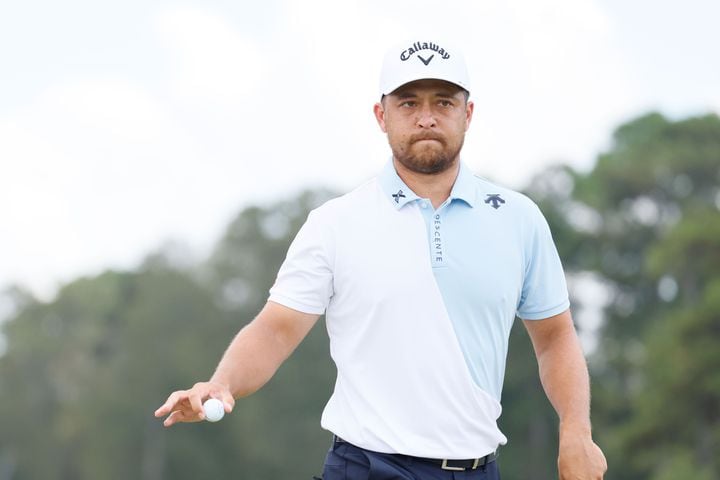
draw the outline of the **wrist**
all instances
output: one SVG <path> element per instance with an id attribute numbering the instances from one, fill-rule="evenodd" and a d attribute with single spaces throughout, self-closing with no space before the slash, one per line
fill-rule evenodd
<path id="1" fill-rule="evenodd" d="M 561 420 L 559 430 L 560 437 L 569 436 L 591 437 L 592 433 L 592 429 L 589 420 L 577 420 L 570 419 L 566 420 Z"/>
<path id="2" fill-rule="evenodd" d="M 220 374 L 216 373 L 216 374 L 212 376 L 208 382 L 209 383 L 221 386 L 229 391 L 230 389 L 230 383 L 229 379 Z"/>

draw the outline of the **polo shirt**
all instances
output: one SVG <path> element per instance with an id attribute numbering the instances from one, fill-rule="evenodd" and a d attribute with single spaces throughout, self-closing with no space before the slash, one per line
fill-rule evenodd
<path id="1" fill-rule="evenodd" d="M 331 354 L 337 368 L 336 385 L 322 415 L 321 426 L 351 443 L 370 450 L 434 458 L 474 458 L 488 454 L 507 441 L 497 425 L 510 329 L 516 316 L 528 320 L 539 320 L 564 312 L 570 305 L 563 271 L 548 225 L 537 206 L 528 197 L 473 175 L 462 162 L 449 198 L 435 210 L 429 199 L 420 198 L 399 178 L 391 159 L 379 175 L 354 190 L 313 210 L 293 241 L 271 290 L 269 300 L 306 313 L 325 314 Z"/>

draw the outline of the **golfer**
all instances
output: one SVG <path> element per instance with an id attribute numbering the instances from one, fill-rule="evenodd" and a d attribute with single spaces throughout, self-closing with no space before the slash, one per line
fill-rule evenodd
<path id="1" fill-rule="evenodd" d="M 165 418 L 164 425 L 203 420 L 202 402 L 209 397 L 221 398 L 230 413 L 236 399 L 251 394 L 267 382 L 324 313 L 337 375 L 336 386 L 323 412 L 321 426 L 334 434 L 325 462 L 323 480 L 500 479 L 496 459 L 498 448 L 508 441 L 497 425 L 510 329 L 516 317 L 522 319 L 533 343 L 543 387 L 559 418 L 559 470 L 561 480 L 601 480 L 607 463 L 591 436 L 588 371 L 571 318 L 564 274 L 547 223 L 536 205 L 526 197 L 473 175 L 460 159 L 465 134 L 473 117 L 474 104 L 469 99 L 471 88 L 463 57 L 455 47 L 433 37 L 419 37 L 389 50 L 383 62 L 378 103 L 374 105 L 375 118 L 388 139 L 393 155 L 376 178 L 312 211 L 290 247 L 264 308 L 232 341 L 210 380 L 171 394 L 154 415 Z"/>

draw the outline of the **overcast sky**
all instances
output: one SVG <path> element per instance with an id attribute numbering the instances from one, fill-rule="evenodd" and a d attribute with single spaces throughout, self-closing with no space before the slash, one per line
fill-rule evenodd
<path id="1" fill-rule="evenodd" d="M 242 206 L 288 197 L 307 187 L 327 186 L 344 192 L 373 175 L 390 158 L 386 141 L 372 117 L 383 50 L 407 36 L 421 40 L 429 31 L 464 47 L 474 88 L 475 114 L 462 159 L 476 172 L 512 188 L 523 188 L 532 176 L 550 163 L 563 162 L 587 170 L 618 124 L 654 108 L 674 118 L 720 110 L 720 64 L 718 60 L 720 4 L 717 0 L 596 0 L 370 1 L 303 0 L 157 2 L 134 0 L 120 2 L 32 0 L 0 3 L 0 287 L 17 282 L 47 299 L 61 282 L 108 267 L 133 268 L 146 254 L 171 239 L 180 240 L 202 257 Z"/>

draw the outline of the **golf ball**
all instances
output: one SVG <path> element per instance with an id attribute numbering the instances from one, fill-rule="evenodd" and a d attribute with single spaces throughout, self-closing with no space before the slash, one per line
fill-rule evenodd
<path id="1" fill-rule="evenodd" d="M 206 420 L 210 422 L 216 422 L 222 419 L 225 413 L 223 403 L 219 400 L 214 398 L 210 398 L 204 402 L 203 407 L 204 412 Z"/>

